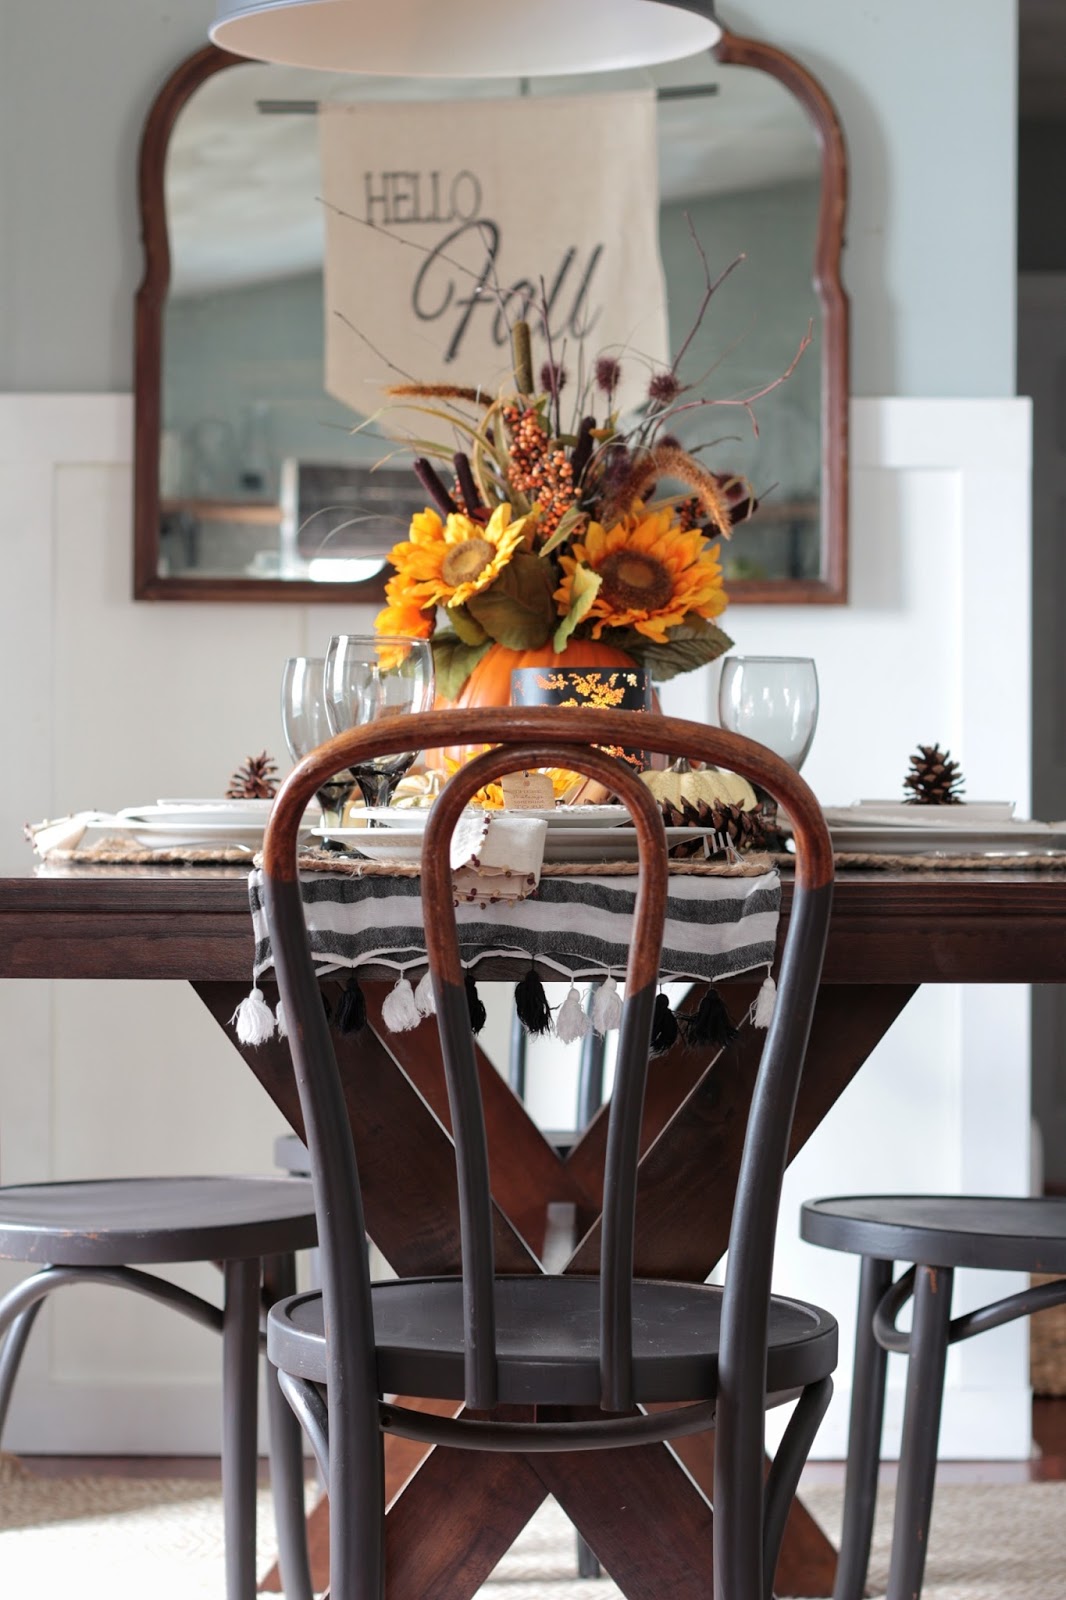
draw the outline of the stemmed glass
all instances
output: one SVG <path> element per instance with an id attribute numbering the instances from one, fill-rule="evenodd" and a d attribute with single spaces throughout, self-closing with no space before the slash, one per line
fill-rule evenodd
<path id="1" fill-rule="evenodd" d="M 722 727 L 748 737 L 766 746 L 798 771 L 809 753 L 816 729 L 819 704 L 818 680 L 814 662 L 811 658 L 738 656 L 727 658 L 723 666 L 719 690 L 719 717 Z M 777 827 L 777 807 L 774 799 L 758 789 L 764 826 L 773 833 Z"/>
<path id="2" fill-rule="evenodd" d="M 819 703 L 818 683 L 814 660 L 807 658 L 743 656 L 730 656 L 723 665 L 719 691 L 719 714 L 722 727 L 760 742 L 799 771 L 810 749 L 816 729 Z"/>
<path id="3" fill-rule="evenodd" d="M 333 736 L 327 719 L 324 689 L 325 657 L 296 657 L 286 660 L 283 673 L 281 703 L 284 736 L 292 760 L 299 761 Z M 324 827 L 342 826 L 345 805 L 355 785 L 353 777 L 346 772 L 332 778 L 316 791 Z"/>
<path id="4" fill-rule="evenodd" d="M 330 639 L 325 660 L 324 693 L 326 717 L 333 734 L 380 719 L 416 714 L 433 708 L 434 678 L 432 651 L 428 641 L 402 637 L 338 635 Z M 374 758 L 350 769 L 368 807 L 387 806 L 398 783 L 419 754 L 418 748 L 388 756 Z"/>

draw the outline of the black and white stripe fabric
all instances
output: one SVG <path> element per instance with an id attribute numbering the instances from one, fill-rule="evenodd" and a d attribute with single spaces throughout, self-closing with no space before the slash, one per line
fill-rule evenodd
<path id="1" fill-rule="evenodd" d="M 588 979 L 625 975 L 638 880 L 632 876 L 543 877 L 535 895 L 519 902 L 491 905 L 460 903 L 456 909 L 464 965 L 473 969 L 484 955 L 536 958 L 565 977 Z M 672 876 L 670 883 L 661 968 L 664 979 L 718 980 L 769 965 L 773 960 L 780 903 L 780 877 L 773 871 L 758 877 Z M 302 876 L 301 885 L 314 960 L 321 974 L 371 963 L 389 966 L 399 973 L 425 960 L 423 917 L 418 878 L 348 877 L 323 873 Z M 257 982 L 273 965 L 263 900 L 261 872 L 250 874 L 250 894 L 256 945 L 254 973 Z"/>

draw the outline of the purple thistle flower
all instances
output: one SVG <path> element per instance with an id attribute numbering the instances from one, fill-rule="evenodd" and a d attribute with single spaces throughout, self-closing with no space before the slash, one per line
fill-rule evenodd
<path id="1" fill-rule="evenodd" d="M 648 386 L 648 399 L 658 405 L 663 406 L 667 405 L 677 398 L 681 390 L 681 385 L 679 380 L 672 370 L 667 370 L 653 375 Z"/>
<path id="2" fill-rule="evenodd" d="M 621 365 L 615 358 L 608 356 L 602 356 L 597 359 L 595 366 L 595 381 L 598 388 L 609 397 L 615 390 L 621 381 Z"/>
<path id="3" fill-rule="evenodd" d="M 568 374 L 561 364 L 549 360 L 543 363 L 540 374 L 540 382 L 541 390 L 549 395 L 556 400 L 567 382 Z"/>

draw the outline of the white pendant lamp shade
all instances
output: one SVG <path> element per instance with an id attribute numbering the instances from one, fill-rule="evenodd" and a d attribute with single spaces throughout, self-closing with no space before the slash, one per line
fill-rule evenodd
<path id="1" fill-rule="evenodd" d="M 264 61 L 355 73 L 456 78 L 560 75 L 638 67 L 689 56 L 713 46 L 722 34 L 713 16 L 713 0 L 219 0 L 210 38 L 227 51 Z"/>

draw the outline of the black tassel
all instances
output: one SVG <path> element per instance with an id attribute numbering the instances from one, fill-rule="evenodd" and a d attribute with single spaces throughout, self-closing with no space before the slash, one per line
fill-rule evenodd
<path id="1" fill-rule="evenodd" d="M 542 983 L 532 966 L 527 973 L 515 986 L 514 995 L 516 1013 L 527 1034 L 542 1035 L 551 1032 L 552 1020 L 551 1013 Z"/>
<path id="2" fill-rule="evenodd" d="M 337 1007 L 335 1019 L 336 1029 L 343 1035 L 358 1033 L 366 1024 L 366 1009 L 365 998 L 354 972 L 348 980 Z"/>
<path id="3" fill-rule="evenodd" d="M 322 1004 L 324 1013 L 327 1023 L 331 1021 L 333 1013 L 333 1008 L 328 995 L 325 990 L 320 989 Z"/>
<path id="4" fill-rule="evenodd" d="M 678 1021 L 670 1007 L 669 1000 L 665 994 L 659 993 L 656 998 L 653 1017 L 653 1024 L 651 1038 L 651 1055 L 657 1056 L 670 1049 L 677 1040 L 679 1032 Z"/>
<path id="5" fill-rule="evenodd" d="M 710 987 L 702 999 L 696 1012 L 684 1019 L 685 1040 L 689 1046 L 702 1045 L 726 1046 L 736 1038 L 738 1030 L 732 1023 L 722 998 L 714 988 Z"/>
<path id="6" fill-rule="evenodd" d="M 472 974 L 468 971 L 465 975 L 465 984 L 471 1027 L 474 1034 L 478 1035 L 484 1026 L 487 1019 L 487 1013 L 484 1005 L 478 993 Z"/>

